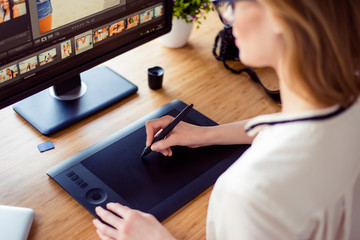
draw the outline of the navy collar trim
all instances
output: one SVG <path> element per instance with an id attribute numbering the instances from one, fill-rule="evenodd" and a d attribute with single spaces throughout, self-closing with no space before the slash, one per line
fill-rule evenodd
<path id="1" fill-rule="evenodd" d="M 276 120 L 270 121 L 272 120 L 266 121 L 262 121 L 256 122 L 256 120 L 253 124 L 249 123 L 246 127 L 245 125 L 245 132 L 250 136 L 255 134 L 263 127 L 267 126 L 271 126 L 279 124 L 294 123 L 294 122 L 315 121 L 320 121 L 332 118 L 340 114 L 351 107 L 351 106 L 347 108 L 341 107 L 336 108 L 335 111 L 334 111 L 320 115 L 315 116 L 303 117 L 292 119 Z M 260 129 L 256 129 L 259 128 L 261 128 Z"/>
<path id="2" fill-rule="evenodd" d="M 296 119 L 279 121 L 267 122 L 262 122 L 252 125 L 246 129 L 244 130 L 247 132 L 248 132 L 259 126 L 264 125 L 271 125 L 269 126 L 280 124 L 291 123 L 305 121 L 316 121 L 328 119 L 336 116 L 340 114 L 347 109 L 342 107 L 341 107 L 336 110 L 336 111 L 326 114 L 317 116 L 300 118 Z"/>

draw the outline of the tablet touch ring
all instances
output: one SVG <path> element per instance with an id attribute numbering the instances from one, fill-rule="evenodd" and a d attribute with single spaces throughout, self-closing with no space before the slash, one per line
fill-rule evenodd
<path id="1" fill-rule="evenodd" d="M 97 188 L 96 188 L 89 190 L 86 194 L 86 200 L 90 203 L 95 204 L 99 204 L 104 202 L 107 198 L 107 194 L 103 189 Z"/>

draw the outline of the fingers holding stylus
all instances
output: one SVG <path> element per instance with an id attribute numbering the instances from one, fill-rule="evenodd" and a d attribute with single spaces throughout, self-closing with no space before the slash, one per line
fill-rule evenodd
<path id="1" fill-rule="evenodd" d="M 156 136 L 167 126 L 172 122 L 174 118 L 171 116 L 165 116 L 161 118 L 148 121 L 145 123 L 146 129 L 147 138 L 146 141 L 146 146 L 151 146 L 151 150 L 159 152 L 166 156 L 171 156 L 172 152 L 170 148 L 171 145 L 167 147 L 162 146 L 163 143 L 168 141 L 166 136 L 165 140 L 161 140 L 157 142 L 152 145 L 152 143 L 155 137 Z"/>
<path id="2" fill-rule="evenodd" d="M 166 116 L 161 118 L 149 121 L 146 123 L 147 139 L 147 146 L 151 145 L 151 149 L 152 151 L 156 151 L 161 153 L 166 156 L 172 156 L 173 154 L 171 147 L 174 146 L 185 146 L 194 148 L 208 145 L 208 143 L 202 140 L 206 132 L 206 128 L 187 123 L 182 121 L 162 140 L 156 142 L 151 144 L 155 133 L 166 126 L 173 118 L 169 116 Z"/>
<path id="3" fill-rule="evenodd" d="M 145 123 L 146 131 L 146 136 L 147 134 L 146 141 L 146 146 L 151 146 L 152 142 L 156 135 L 157 133 L 158 135 L 159 131 L 163 129 L 171 123 L 174 118 L 171 116 L 165 116 L 160 118 L 148 121 Z"/>

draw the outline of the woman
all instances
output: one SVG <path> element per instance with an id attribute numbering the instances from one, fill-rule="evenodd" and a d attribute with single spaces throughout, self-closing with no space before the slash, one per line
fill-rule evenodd
<path id="1" fill-rule="evenodd" d="M 19 16 L 19 10 L 17 6 L 15 4 L 13 0 L 2 0 L 2 11 L 0 11 L 0 12 L 2 15 L 0 17 L 0 23 L 3 22 L 10 20 Z"/>
<path id="2" fill-rule="evenodd" d="M 6 75 L 5 80 L 9 80 L 15 78 L 16 77 L 16 73 L 12 70 L 9 68 L 7 68 L 6 71 Z"/>
<path id="3" fill-rule="evenodd" d="M 152 145 L 152 150 L 161 152 L 165 155 L 173 155 L 170 147 L 175 145 L 196 146 L 219 144 L 252 143 L 252 146 L 217 181 L 212 192 L 208 208 L 207 225 L 207 239 L 326 239 L 331 240 L 360 239 L 353 231 L 360 222 L 360 214 L 358 210 L 359 201 L 352 201 L 355 196 L 355 184 L 360 174 L 360 81 L 359 77 L 360 61 L 360 0 L 341 1 L 331 0 L 318 1 L 308 0 L 259 0 L 257 1 L 228 1 L 223 4 L 227 6 L 222 17 L 233 25 L 233 33 L 240 51 L 240 59 L 247 65 L 258 67 L 270 66 L 275 70 L 279 78 L 283 108 L 281 113 L 262 116 L 246 121 L 211 127 L 201 127 L 181 123 L 163 140 Z M 97 207 L 97 215 L 115 228 L 111 228 L 95 220 L 94 223 L 101 239 L 172 239 L 169 233 L 150 215 L 133 210 L 119 204 L 111 203 L 106 207 L 123 218 L 118 218 L 108 210 Z M 146 123 L 147 145 L 151 144 L 154 133 L 163 128 L 171 121 L 171 117 L 165 117 Z"/>

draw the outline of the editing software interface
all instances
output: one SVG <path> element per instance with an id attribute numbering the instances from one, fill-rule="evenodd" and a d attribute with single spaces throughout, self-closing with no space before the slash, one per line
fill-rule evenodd
<path id="1" fill-rule="evenodd" d="M 106 52 L 140 38 L 160 29 L 164 28 L 165 19 L 164 12 L 164 1 L 158 0 L 151 1 L 147 0 L 100 0 L 96 1 L 82 0 L 73 0 L 77 6 L 85 6 L 94 2 L 98 2 L 97 6 L 82 11 L 81 9 L 72 10 L 72 6 L 63 5 L 62 0 L 0 0 L 0 88 L 29 79 L 44 71 L 55 71 L 68 64 L 86 63 L 86 59 L 97 57 Z M 70 11 L 74 14 L 62 14 L 62 11 Z"/>

